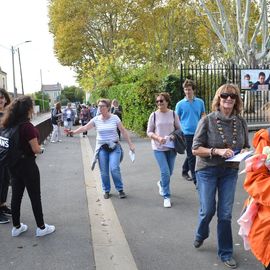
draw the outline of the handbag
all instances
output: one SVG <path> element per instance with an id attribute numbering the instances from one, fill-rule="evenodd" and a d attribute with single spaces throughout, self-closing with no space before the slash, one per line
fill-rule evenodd
<path id="1" fill-rule="evenodd" d="M 183 133 L 181 129 L 177 129 L 170 134 L 172 140 L 173 140 L 175 148 L 175 151 L 179 154 L 185 154 L 185 151 L 187 147 L 185 138 Z"/>

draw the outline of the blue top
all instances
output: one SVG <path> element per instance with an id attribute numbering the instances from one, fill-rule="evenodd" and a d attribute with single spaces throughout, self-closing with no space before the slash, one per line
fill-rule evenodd
<path id="1" fill-rule="evenodd" d="M 175 113 L 179 116 L 181 128 L 184 134 L 187 135 L 194 135 L 199 121 L 200 120 L 203 113 L 205 113 L 205 107 L 204 102 L 201 98 L 194 97 L 192 101 L 190 101 L 185 97 L 176 104 Z"/>

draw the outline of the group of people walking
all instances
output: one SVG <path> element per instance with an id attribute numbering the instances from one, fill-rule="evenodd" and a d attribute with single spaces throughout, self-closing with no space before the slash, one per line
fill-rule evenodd
<path id="1" fill-rule="evenodd" d="M 231 162 L 227 160 L 239 152 L 245 152 L 250 148 L 247 125 L 241 114 L 243 106 L 238 87 L 232 84 L 224 84 L 216 91 L 212 104 L 212 112 L 206 115 L 203 100 L 195 96 L 195 85 L 193 81 L 187 79 L 183 85 L 185 97 L 177 103 L 175 110 L 170 109 L 170 95 L 164 92 L 158 94 L 155 100 L 157 108 L 149 117 L 147 129 L 147 134 L 150 138 L 154 156 L 160 170 L 160 178 L 157 183 L 159 193 L 163 198 L 163 207 L 168 208 L 172 207 L 170 184 L 170 179 L 173 173 L 176 157 L 176 153 L 172 141 L 172 132 L 178 129 L 182 129 L 187 143 L 187 158 L 182 167 L 182 175 L 186 180 L 193 181 L 196 186 L 199 200 L 198 223 L 195 233 L 193 245 L 197 249 L 202 247 L 210 233 L 209 224 L 217 211 L 217 242 L 218 256 L 225 265 L 230 268 L 236 268 L 237 264 L 233 256 L 233 243 L 231 223 L 233 206 L 239 167 L 239 162 Z M 20 222 L 20 204 L 25 186 L 30 197 L 37 225 L 36 235 L 40 236 L 48 234 L 54 231 L 56 227 L 44 223 L 41 204 L 39 171 L 35 161 L 35 154 L 41 153 L 41 149 L 38 143 L 38 133 L 29 121 L 33 110 L 33 105 L 30 97 L 23 97 L 14 100 L 6 109 L 1 124 L 5 127 L 23 123 L 20 127 L 20 137 L 25 156 L 10 170 L 12 182 L 12 199 L 11 208 L 13 223 L 12 235 L 17 236 L 27 230 L 27 226 Z M 126 140 L 131 151 L 135 152 L 135 147 L 119 116 L 113 113 L 111 100 L 101 99 L 97 102 L 99 114 L 94 117 L 75 130 L 65 127 L 64 132 L 71 137 L 75 134 L 84 133 L 93 128 L 96 128 L 96 145 L 93 166 L 98 161 L 104 199 L 109 199 L 111 195 L 110 173 L 120 199 L 126 198 L 120 167 L 120 163 L 123 157 L 123 152 L 120 142 L 119 130 Z M 250 241 L 252 250 L 257 258 L 262 262 L 266 269 L 270 269 L 270 251 L 269 247 L 270 223 L 269 195 L 270 191 L 270 173 L 266 167 L 262 170 L 254 172 L 248 174 L 244 186 L 247 191 L 256 201 L 260 205 L 258 214 L 255 218 L 254 224 L 255 228 L 251 230 Z M 254 145 L 258 154 L 262 151 L 262 146 L 270 145 L 269 131 L 261 131 L 260 135 L 256 135 Z M 61 110 L 55 108 L 55 117 L 61 117 Z M 22 107 L 18 107 L 20 103 L 25 105 Z M 5 202 L 1 201 L 1 205 L 5 205 Z"/>
<path id="2" fill-rule="evenodd" d="M 160 93 L 156 98 L 157 110 L 151 114 L 148 121 L 147 134 L 150 138 L 154 155 L 160 169 L 160 181 L 158 181 L 159 194 L 164 197 L 164 207 L 171 208 L 170 191 L 170 178 L 173 172 L 176 153 L 169 142 L 173 131 L 179 128 L 179 122 L 186 139 L 187 149 L 187 157 L 182 168 L 182 176 L 188 180 L 193 180 L 198 191 L 199 203 L 198 223 L 193 244 L 196 249 L 201 247 L 210 234 L 210 222 L 217 211 L 217 237 L 218 255 L 225 266 L 233 269 L 237 267 L 237 263 L 233 257 L 233 244 L 231 220 L 239 166 L 239 162 L 230 162 L 226 160 L 238 153 L 242 153 L 249 150 L 248 130 L 246 122 L 241 115 L 243 107 L 239 88 L 232 84 L 223 84 L 216 92 L 212 104 L 212 112 L 206 115 L 203 101 L 194 95 L 195 85 L 192 81 L 186 80 L 183 85 L 185 95 L 184 99 L 178 102 L 174 111 L 169 109 L 170 99 L 168 93 Z M 249 237 L 252 251 L 265 267 L 265 269 L 270 269 L 270 248 L 269 244 L 270 226 L 270 181 L 270 173 L 264 165 L 263 171 L 248 172 L 244 187 L 259 205 L 259 211 L 254 222 L 255 229 L 251 229 Z M 270 145 L 270 131 L 262 130 L 259 135 L 255 134 L 255 141 L 256 153 L 262 153 L 262 146 Z M 187 172 L 191 171 L 191 177 Z"/>

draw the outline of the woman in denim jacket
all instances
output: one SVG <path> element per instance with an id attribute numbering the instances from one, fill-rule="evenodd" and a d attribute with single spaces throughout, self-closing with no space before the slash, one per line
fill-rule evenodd
<path id="1" fill-rule="evenodd" d="M 237 86 L 230 84 L 223 84 L 216 92 L 212 105 L 212 112 L 200 120 L 195 134 L 192 148 L 193 154 L 197 156 L 195 169 L 196 173 L 198 194 L 200 202 L 199 215 L 199 222 L 195 236 L 194 247 L 198 249 L 209 236 L 209 225 L 217 209 L 217 215 L 218 219 L 217 223 L 218 255 L 222 262 L 229 268 L 236 268 L 237 264 L 233 257 L 233 243 L 231 225 L 232 211 L 239 167 L 239 162 L 228 162 L 227 159 L 233 156 L 238 152 L 245 151 L 245 149 L 250 147 L 248 140 L 248 131 L 246 122 L 240 115 L 242 108 L 242 101 L 240 96 L 240 92 Z M 216 200 L 216 192 L 217 194 L 217 203 Z"/>

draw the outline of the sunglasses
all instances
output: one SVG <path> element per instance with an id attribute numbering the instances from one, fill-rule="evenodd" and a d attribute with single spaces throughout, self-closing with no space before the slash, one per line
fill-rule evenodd
<path id="1" fill-rule="evenodd" d="M 162 99 L 158 100 L 156 100 L 157 105 L 159 103 L 163 103 L 165 101 Z"/>
<path id="2" fill-rule="evenodd" d="M 220 98 L 225 99 L 227 99 L 229 97 L 232 99 L 236 99 L 238 95 L 233 93 L 221 93 L 220 96 Z"/>

